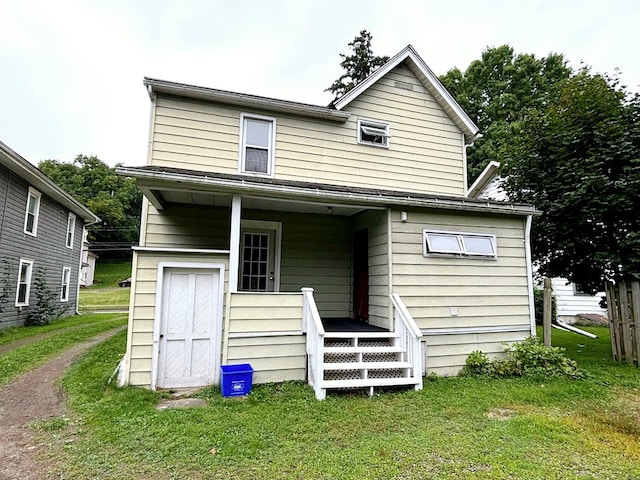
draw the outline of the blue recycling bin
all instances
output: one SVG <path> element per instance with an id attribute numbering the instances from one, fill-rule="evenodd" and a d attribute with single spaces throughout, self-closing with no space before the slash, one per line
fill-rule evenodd
<path id="1" fill-rule="evenodd" d="M 235 365 L 221 365 L 221 392 L 223 397 L 242 396 L 247 395 L 251 392 L 252 386 L 252 379 L 253 369 L 250 364 L 239 364 Z"/>

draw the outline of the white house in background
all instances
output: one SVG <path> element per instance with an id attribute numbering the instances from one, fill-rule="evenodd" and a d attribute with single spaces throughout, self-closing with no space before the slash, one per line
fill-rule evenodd
<path id="1" fill-rule="evenodd" d="M 151 100 L 151 125 L 147 166 L 118 168 L 118 173 L 135 178 L 144 195 L 139 246 L 134 248 L 127 348 L 121 377 L 125 383 L 156 389 L 218 384 L 221 364 L 252 364 L 255 383 L 307 379 L 321 400 L 328 389 L 363 387 L 371 393 L 375 387 L 402 385 L 420 389 L 425 372 L 456 375 L 474 349 L 501 356 L 505 343 L 521 341 L 535 332 L 529 236 L 531 217 L 539 213 L 531 206 L 467 198 L 466 147 L 477 137 L 478 129 L 410 45 L 329 107 L 324 107 L 147 78 L 143 81 Z"/>
<path id="2" fill-rule="evenodd" d="M 86 287 L 94 285 L 94 278 L 96 262 L 98 257 L 94 252 L 89 251 L 89 244 L 86 229 L 83 240 L 83 246 L 81 263 L 80 284 L 81 287 Z"/>
<path id="3" fill-rule="evenodd" d="M 572 324 L 576 322 L 577 316 L 583 314 L 607 316 L 607 311 L 600 306 L 600 301 L 605 294 L 603 292 L 592 295 L 579 292 L 574 284 L 563 278 L 552 278 L 553 292 L 556 298 L 558 320 L 565 323 Z M 509 200 L 502 186 L 504 180 L 498 173 L 500 163 L 491 161 L 469 189 L 468 195 L 472 198 L 504 201 Z"/>

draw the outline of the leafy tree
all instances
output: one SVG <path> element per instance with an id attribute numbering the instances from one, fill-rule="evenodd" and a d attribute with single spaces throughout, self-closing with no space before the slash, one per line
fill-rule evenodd
<path id="1" fill-rule="evenodd" d="M 120 251 L 129 255 L 130 245 L 137 243 L 140 222 L 141 194 L 137 188 L 134 180 L 116 174 L 115 170 L 94 156 L 78 155 L 72 163 L 66 163 L 55 160 L 47 160 L 40 162 L 39 167 L 41 171 L 91 210 L 102 219 L 102 224 L 89 227 L 89 237 L 98 251 L 103 250 L 103 256 L 109 257 L 114 252 Z"/>
<path id="2" fill-rule="evenodd" d="M 371 47 L 372 35 L 366 30 L 362 30 L 359 35 L 353 41 L 348 44 L 349 48 L 354 52 L 351 55 L 339 54 L 342 59 L 340 66 L 344 69 L 345 73 L 338 78 L 330 87 L 325 90 L 334 94 L 336 100 L 352 89 L 363 80 L 377 68 L 385 63 L 389 60 L 389 56 L 375 56 Z"/>
<path id="3" fill-rule="evenodd" d="M 554 97 L 526 112 L 521 122 L 513 124 L 510 143 L 501 150 L 502 173 L 506 178 L 505 189 L 512 200 L 532 203 L 544 213 L 535 220 L 532 236 L 532 251 L 539 265 L 539 274 L 551 277 L 564 277 L 577 284 L 583 291 L 594 292 L 601 290 L 605 279 L 628 279 L 640 270 L 640 97 L 627 92 L 617 78 L 595 74 L 584 68 L 563 83 Z"/>
<path id="4" fill-rule="evenodd" d="M 499 150 L 510 142 L 512 133 L 510 129 L 511 124 L 520 120 L 529 108 L 542 109 L 556 94 L 559 84 L 570 76 L 571 70 L 566 64 L 563 55 L 553 53 L 544 58 L 539 59 L 531 54 L 515 54 L 513 48 L 507 45 L 488 48 L 482 52 L 481 59 L 473 61 L 463 74 L 458 68 L 453 68 L 439 78 L 444 85 L 479 128 L 482 134 L 468 150 L 468 178 L 470 184 L 474 181 L 488 163 L 497 158 Z"/>

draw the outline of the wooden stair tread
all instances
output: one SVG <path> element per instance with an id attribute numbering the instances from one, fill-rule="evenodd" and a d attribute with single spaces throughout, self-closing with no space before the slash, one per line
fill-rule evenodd
<path id="1" fill-rule="evenodd" d="M 405 351 L 401 347 L 397 346 L 364 346 L 354 347 L 349 346 L 349 347 L 324 347 L 324 353 L 328 354 L 337 353 L 397 353 Z"/>
<path id="2" fill-rule="evenodd" d="M 336 380 L 324 380 L 322 383 L 322 387 L 327 389 L 336 388 L 358 388 L 365 387 L 388 386 L 415 385 L 421 381 L 412 377 L 394 377 L 392 378 L 378 378 L 358 379 Z"/>

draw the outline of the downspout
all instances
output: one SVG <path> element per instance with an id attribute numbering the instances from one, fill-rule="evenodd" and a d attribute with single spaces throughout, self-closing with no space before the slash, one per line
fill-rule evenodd
<path id="1" fill-rule="evenodd" d="M 535 309 L 533 283 L 532 258 L 530 241 L 532 221 L 532 215 L 527 215 L 525 222 L 525 253 L 527 277 L 529 304 L 530 322 L 530 332 L 532 337 L 536 337 Z"/>

